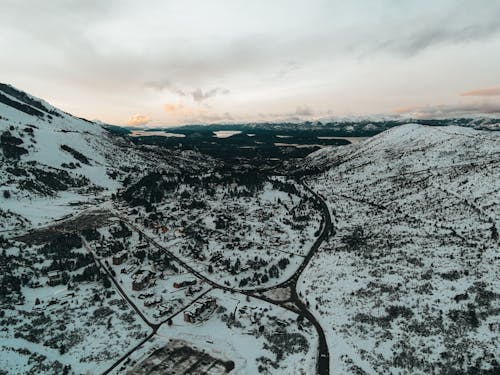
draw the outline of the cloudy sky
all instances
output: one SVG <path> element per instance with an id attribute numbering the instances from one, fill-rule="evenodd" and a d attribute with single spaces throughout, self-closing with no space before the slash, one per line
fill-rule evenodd
<path id="1" fill-rule="evenodd" d="M 157 125 L 209 122 L 245 121 L 377 115 L 436 117 L 470 114 L 500 115 L 500 0 L 302 0 L 228 0 L 224 1 L 158 0 L 0 0 L 0 81 L 12 84 L 76 115 L 116 124 Z"/>

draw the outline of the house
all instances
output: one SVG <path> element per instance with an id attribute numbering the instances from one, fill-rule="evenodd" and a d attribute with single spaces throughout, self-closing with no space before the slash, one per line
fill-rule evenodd
<path id="1" fill-rule="evenodd" d="M 139 249 L 144 249 L 148 247 L 148 243 L 143 242 L 138 244 L 137 244 L 136 248 Z"/>
<path id="2" fill-rule="evenodd" d="M 124 250 L 118 253 L 114 255 L 113 254 L 112 261 L 113 265 L 119 265 L 123 263 L 128 257 L 128 253 Z"/>
<path id="3" fill-rule="evenodd" d="M 175 287 L 173 288 L 182 288 L 194 285 L 197 283 L 197 280 L 193 279 L 195 280 L 187 280 L 179 282 L 174 282 L 173 286 Z"/>
<path id="4" fill-rule="evenodd" d="M 150 298 L 149 298 L 144 301 L 144 306 L 146 307 L 150 307 L 161 303 L 162 301 L 163 300 L 161 296 L 154 296 Z"/>
<path id="5" fill-rule="evenodd" d="M 184 321 L 191 323 L 195 323 L 203 320 L 207 318 L 214 311 L 217 306 L 216 299 L 214 298 L 206 298 L 208 299 L 198 301 L 191 305 L 189 309 L 184 312 Z"/>
<path id="6" fill-rule="evenodd" d="M 135 275 L 136 276 L 132 282 L 132 288 L 134 291 L 138 291 L 144 289 L 149 283 L 151 279 L 152 275 L 152 273 L 148 271 L 146 271 Z"/>
<path id="7" fill-rule="evenodd" d="M 54 286 L 63 283 L 63 276 L 62 272 L 58 271 L 49 271 L 47 275 L 49 280 L 48 279 L 48 283 L 50 286 Z"/>

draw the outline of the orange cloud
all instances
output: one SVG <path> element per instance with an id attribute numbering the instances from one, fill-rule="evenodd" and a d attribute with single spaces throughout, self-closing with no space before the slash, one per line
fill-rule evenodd
<path id="1" fill-rule="evenodd" d="M 494 87 L 490 88 L 486 88 L 478 89 L 466 92 L 461 94 L 461 96 L 500 96 L 500 87 Z"/>
<path id="2" fill-rule="evenodd" d="M 130 116 L 127 122 L 128 125 L 136 126 L 140 125 L 144 125 L 151 121 L 150 117 L 146 115 L 139 114 L 135 114 Z"/>
<path id="3" fill-rule="evenodd" d="M 183 110 L 184 106 L 181 104 L 178 105 L 170 103 L 166 103 L 165 105 L 164 103 L 164 110 L 168 113 L 173 113 L 178 112 Z"/>

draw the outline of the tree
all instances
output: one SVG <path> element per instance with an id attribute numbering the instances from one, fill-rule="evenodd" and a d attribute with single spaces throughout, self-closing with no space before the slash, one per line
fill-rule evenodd
<path id="1" fill-rule="evenodd" d="M 139 259 L 141 262 L 141 264 L 144 260 L 146 255 L 146 252 L 143 250 L 139 250 L 134 253 L 135 257 Z"/>
<path id="2" fill-rule="evenodd" d="M 4 190 L 3 193 L 3 195 L 5 199 L 9 199 L 11 196 L 10 191 L 6 190 Z"/>
<path id="3" fill-rule="evenodd" d="M 103 286 L 106 288 L 110 288 L 111 286 L 111 282 L 107 276 L 104 276 L 103 279 Z"/>
<path id="4" fill-rule="evenodd" d="M 40 301 L 38 297 L 37 297 L 35 301 L 35 305 L 39 305 L 40 303 Z"/>

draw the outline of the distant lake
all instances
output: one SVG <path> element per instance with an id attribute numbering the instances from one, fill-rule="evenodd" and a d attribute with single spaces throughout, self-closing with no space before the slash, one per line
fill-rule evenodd
<path id="1" fill-rule="evenodd" d="M 187 136 L 185 134 L 177 133 L 170 133 L 162 131 L 132 131 L 130 135 L 134 137 L 145 136 L 157 136 L 172 137 L 183 138 Z"/>
<path id="2" fill-rule="evenodd" d="M 223 130 L 219 131 L 214 131 L 214 137 L 221 138 L 228 138 L 234 135 L 240 134 L 243 132 L 239 131 L 230 131 Z"/>

